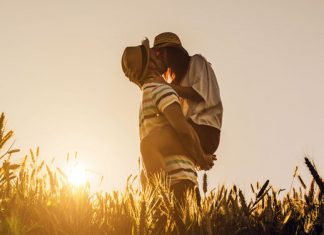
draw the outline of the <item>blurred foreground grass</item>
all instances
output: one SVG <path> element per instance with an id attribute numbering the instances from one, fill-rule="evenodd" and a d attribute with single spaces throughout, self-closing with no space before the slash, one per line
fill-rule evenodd
<path id="1" fill-rule="evenodd" d="M 323 183 L 314 165 L 306 158 L 306 163 L 313 177 L 313 181 L 307 187 L 296 170 L 293 177 L 299 180 L 301 186 L 297 189 L 293 187 L 287 192 L 281 190 L 277 191 L 266 181 L 262 186 L 258 183 L 250 187 L 255 196 L 247 201 L 240 189 L 235 185 L 231 188 L 220 187 L 207 194 L 207 178 L 204 185 L 205 194 L 199 206 L 194 193 L 188 192 L 184 203 L 180 205 L 175 199 L 169 188 L 167 180 L 162 178 L 156 179 L 154 185 L 142 190 L 134 186 L 135 177 L 129 177 L 126 183 L 125 191 L 121 192 L 116 191 L 109 193 L 90 193 L 90 185 L 73 186 L 63 171 L 58 168 L 52 169 L 43 161 L 39 157 L 39 149 L 33 151 L 20 162 L 13 162 L 10 157 L 20 151 L 12 146 L 7 147 L 13 131 L 5 131 L 4 124 L 4 114 L 0 118 L 0 234 L 36 234 L 42 235 L 69 234 L 73 235 L 104 234 L 110 235 L 145 234 L 238 234 L 321 234 L 324 216 L 323 195 Z"/>

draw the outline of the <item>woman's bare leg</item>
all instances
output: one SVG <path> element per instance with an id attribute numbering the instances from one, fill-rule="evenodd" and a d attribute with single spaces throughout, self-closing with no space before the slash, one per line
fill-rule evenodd
<path id="1" fill-rule="evenodd" d="M 141 141 L 141 152 L 143 160 L 147 173 L 150 174 L 160 172 L 161 170 L 165 170 L 165 161 L 164 157 L 170 155 L 174 155 L 179 154 L 184 155 L 186 153 L 177 135 L 174 130 L 170 127 L 171 128 L 168 127 L 155 131 Z"/>

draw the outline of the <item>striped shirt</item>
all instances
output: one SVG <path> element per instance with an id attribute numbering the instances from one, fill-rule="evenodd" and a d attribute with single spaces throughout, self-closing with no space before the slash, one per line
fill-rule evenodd
<path id="1" fill-rule="evenodd" d="M 166 169 L 171 181 L 171 185 L 181 182 L 183 180 L 189 180 L 198 185 L 197 176 L 197 172 L 195 166 L 195 165 L 191 159 L 184 155 L 171 155 L 165 157 Z"/>
<path id="2" fill-rule="evenodd" d="M 139 120 L 140 140 L 142 140 L 146 137 L 151 133 L 165 127 L 170 127 L 170 124 L 163 114 L 165 108 L 174 103 L 180 104 L 178 95 L 169 85 L 161 83 L 145 83 L 142 88 L 142 102 L 140 108 L 139 116 Z M 197 173 L 195 169 L 195 166 L 192 160 L 186 156 L 182 155 L 165 156 L 166 170 L 171 179 L 171 184 L 177 183 L 182 180 L 189 180 L 197 184 Z"/>
<path id="3" fill-rule="evenodd" d="M 163 112 L 165 108 L 174 103 L 179 103 L 179 99 L 177 94 L 171 87 L 166 84 L 156 83 L 145 83 L 142 88 L 143 93 L 139 119 L 140 137 L 141 140 L 154 131 L 159 129 L 170 125 L 167 119 L 163 116 Z"/>

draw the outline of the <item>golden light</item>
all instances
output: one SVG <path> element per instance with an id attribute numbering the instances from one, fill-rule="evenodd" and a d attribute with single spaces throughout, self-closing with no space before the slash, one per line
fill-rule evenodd
<path id="1" fill-rule="evenodd" d="M 170 83 L 175 79 L 175 73 L 170 69 L 172 68 L 168 68 L 166 72 L 164 73 L 164 77 L 167 82 Z"/>
<path id="2" fill-rule="evenodd" d="M 67 174 L 68 174 L 68 179 L 71 184 L 76 186 L 80 186 L 86 183 L 88 179 L 86 174 L 85 169 L 78 165 L 74 166 L 73 166 Z"/>

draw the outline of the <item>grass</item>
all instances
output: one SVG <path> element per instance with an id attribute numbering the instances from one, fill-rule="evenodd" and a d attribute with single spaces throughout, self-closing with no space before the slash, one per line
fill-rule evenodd
<path id="1" fill-rule="evenodd" d="M 263 185 L 251 183 L 251 189 L 254 195 L 253 199 L 247 200 L 241 190 L 235 185 L 229 189 L 222 186 L 207 193 L 207 177 L 204 177 L 204 195 L 199 206 L 196 197 L 193 193 L 188 191 L 185 202 L 180 205 L 175 199 L 169 188 L 169 182 L 163 177 L 157 177 L 154 181 L 154 185 L 149 186 L 142 190 L 134 186 L 135 177 L 130 176 L 126 183 L 125 192 L 116 191 L 109 193 L 90 193 L 89 184 L 77 187 L 70 184 L 64 172 L 58 168 L 53 169 L 40 159 L 38 148 L 27 156 L 20 162 L 12 162 L 12 155 L 19 154 L 19 149 L 14 149 L 12 145 L 6 148 L 13 134 L 12 130 L 6 132 L 4 126 L 4 114 L 0 118 L 0 156 L 1 160 L 0 173 L 0 234 L 31 234 L 42 235 L 69 234 L 73 235 L 94 234 L 194 234 L 291 234 L 320 234 L 322 229 L 324 213 L 323 200 L 323 181 L 319 175 L 313 163 L 306 157 L 306 164 L 314 178 L 310 185 L 306 185 L 300 175 L 295 172 L 294 177 L 300 181 L 302 187 L 297 189 L 293 187 L 284 196 L 282 190 L 276 191 L 267 180 Z"/>

